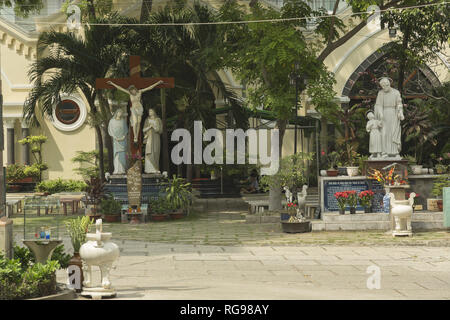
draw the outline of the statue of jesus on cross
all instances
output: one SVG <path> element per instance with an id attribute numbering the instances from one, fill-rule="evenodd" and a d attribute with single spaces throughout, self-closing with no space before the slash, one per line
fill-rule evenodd
<path id="1" fill-rule="evenodd" d="M 134 142 L 137 143 L 138 139 L 139 131 L 141 124 L 142 117 L 144 109 L 143 108 L 141 98 L 141 94 L 152 89 L 159 85 L 165 82 L 161 80 L 154 84 L 147 87 L 139 90 L 133 85 L 131 85 L 126 89 L 116 84 L 111 81 L 107 81 L 107 83 L 126 93 L 130 96 L 131 107 L 131 111 L 130 124 L 132 128 L 134 137 Z"/>

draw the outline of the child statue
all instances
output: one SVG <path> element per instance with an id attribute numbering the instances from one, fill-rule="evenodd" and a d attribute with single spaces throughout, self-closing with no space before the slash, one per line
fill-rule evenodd
<path id="1" fill-rule="evenodd" d="M 380 158 L 382 155 L 382 138 L 381 133 L 382 123 L 380 120 L 376 120 L 374 113 L 371 111 L 367 113 L 367 117 L 369 121 L 367 122 L 366 129 L 370 134 L 369 147 L 369 151 L 370 155 L 369 159 Z"/>

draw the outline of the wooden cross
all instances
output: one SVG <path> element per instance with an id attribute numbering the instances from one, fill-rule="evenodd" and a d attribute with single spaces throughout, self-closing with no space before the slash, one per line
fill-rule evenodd
<path id="1" fill-rule="evenodd" d="M 115 89 L 112 85 L 108 84 L 108 81 L 111 81 L 123 88 L 127 89 L 129 86 L 134 85 L 138 89 L 142 89 L 148 87 L 157 82 L 161 80 L 165 82 L 155 87 L 158 88 L 174 88 L 174 78 L 142 78 L 140 74 L 141 69 L 140 64 L 140 56 L 130 56 L 129 60 L 130 70 L 130 77 L 126 78 L 100 78 L 96 79 L 96 85 L 95 85 L 97 89 Z M 132 155 L 140 155 L 142 144 L 142 137 L 141 130 L 139 130 L 139 134 L 137 146 L 134 142 L 134 138 L 132 130 L 130 130 L 130 148 Z M 144 122 L 144 118 L 141 121 L 141 127 Z M 163 126 L 165 125 L 163 122 Z"/>

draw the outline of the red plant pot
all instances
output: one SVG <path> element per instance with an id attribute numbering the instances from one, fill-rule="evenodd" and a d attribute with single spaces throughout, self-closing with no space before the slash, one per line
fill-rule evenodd
<path id="1" fill-rule="evenodd" d="M 339 171 L 337 170 L 326 170 L 327 174 L 327 176 L 334 176 L 332 177 L 338 176 Z"/>

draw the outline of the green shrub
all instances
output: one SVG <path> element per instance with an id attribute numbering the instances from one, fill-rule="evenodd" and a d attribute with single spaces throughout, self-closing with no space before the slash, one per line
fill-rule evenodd
<path id="1" fill-rule="evenodd" d="M 85 182 L 83 181 L 69 179 L 65 180 L 58 178 L 60 179 L 43 181 L 36 186 L 35 190 L 38 192 L 47 192 L 51 194 L 62 192 L 80 192 L 85 190 L 87 186 Z"/>
<path id="2" fill-rule="evenodd" d="M 105 199 L 101 200 L 100 207 L 101 205 L 101 210 L 102 214 L 111 215 L 117 215 L 121 213 L 121 211 L 122 207 L 120 202 L 115 200 L 114 198 L 108 198 L 110 199 Z"/>
<path id="3" fill-rule="evenodd" d="M 18 259 L 6 259 L 4 256 L 0 255 L 0 300 L 24 299 L 38 297 L 56 293 L 56 271 L 61 267 L 58 261 L 49 261 L 45 264 L 37 263 L 31 264 L 31 260 L 29 254 L 24 250 L 18 250 L 18 256 L 25 257 L 26 261 L 21 261 Z M 22 267 L 26 265 L 26 269 Z"/>

